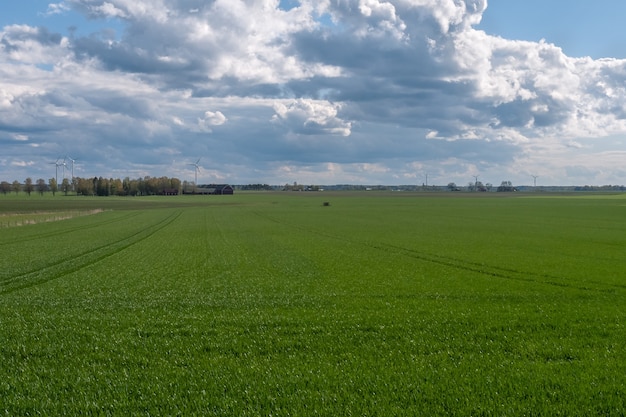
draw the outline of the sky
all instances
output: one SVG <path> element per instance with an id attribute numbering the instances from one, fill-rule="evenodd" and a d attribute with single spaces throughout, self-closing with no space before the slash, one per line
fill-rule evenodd
<path id="1" fill-rule="evenodd" d="M 0 180 L 49 179 L 57 176 L 56 162 L 66 162 L 57 175 L 70 177 L 70 160 L 74 160 L 74 176 L 110 178 L 168 176 L 193 181 L 197 161 L 199 183 L 336 184 L 467 184 L 476 180 L 497 185 L 506 180 L 520 185 L 562 185 L 626 185 L 626 32 L 617 30 L 626 11 L 623 0 L 570 1 L 560 0 L 205 0 L 118 0 L 0 1 Z"/>

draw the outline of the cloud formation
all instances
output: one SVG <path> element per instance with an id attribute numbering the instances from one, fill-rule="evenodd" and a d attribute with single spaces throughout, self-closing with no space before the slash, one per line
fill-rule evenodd
<path id="1" fill-rule="evenodd" d="M 202 156 L 204 183 L 218 179 L 233 183 L 268 182 L 396 184 L 421 182 L 427 172 L 430 183 L 467 182 L 476 174 L 487 182 L 530 183 L 530 175 L 538 175 L 545 183 L 580 184 L 624 183 L 620 135 L 626 131 L 626 60 L 611 58 L 597 60 L 567 57 L 556 44 L 511 40 L 489 35 L 476 28 L 487 9 L 487 0 L 158 0 L 66 0 L 48 6 L 48 14 L 81 13 L 86 18 L 121 24 L 122 33 L 113 28 L 79 36 L 74 32 L 60 33 L 18 22 L 0 29 L 0 178 L 9 181 L 27 176 L 51 178 L 47 163 L 66 153 L 77 160 L 77 176 L 171 175 L 186 179 L 194 177 L 186 162 Z"/>

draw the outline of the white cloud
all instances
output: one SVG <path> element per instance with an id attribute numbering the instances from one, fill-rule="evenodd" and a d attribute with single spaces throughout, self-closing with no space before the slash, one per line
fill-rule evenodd
<path id="1" fill-rule="evenodd" d="M 464 30 L 468 29 L 473 25 L 480 23 L 482 15 L 487 6 L 487 0 L 464 0 L 460 1 L 456 0 L 406 0 L 410 3 L 416 3 L 417 5 L 424 6 L 428 9 L 427 13 L 432 15 L 438 23 L 442 33 L 447 34 L 453 29 Z"/>
<path id="2" fill-rule="evenodd" d="M 218 126 L 224 124 L 227 120 L 227 118 L 219 111 L 215 112 L 207 111 L 206 113 L 205 111 L 205 116 L 204 120 L 209 124 L 214 126 Z"/>
<path id="3" fill-rule="evenodd" d="M 0 89 L 0 108 L 4 108 L 7 109 L 11 106 L 14 99 L 13 95 L 11 94 L 7 91 L 3 89 Z"/>
<path id="4" fill-rule="evenodd" d="M 311 182 L 385 183 L 414 178 L 416 165 L 444 184 L 481 172 L 481 177 L 492 175 L 494 184 L 511 174 L 525 178 L 531 170 L 566 183 L 579 166 L 590 166 L 602 182 L 622 172 L 617 161 L 621 146 L 605 139 L 626 132 L 626 60 L 567 57 L 557 44 L 517 41 L 489 35 L 475 28 L 487 6 L 486 0 L 303 0 L 288 10 L 281 10 L 278 0 L 156 0 L 69 0 L 49 5 L 48 14 L 75 12 L 100 21 L 124 20 L 124 33 L 112 37 L 101 31 L 86 37 L 20 24 L 0 28 L 0 144 L 13 161 L 48 160 L 71 149 L 99 176 L 115 166 L 141 165 L 142 170 L 169 168 L 172 155 L 178 160 L 202 155 L 215 170 L 214 175 L 234 183 L 267 177 L 267 182 L 283 183 L 282 176 L 309 178 Z M 104 147 L 121 156 L 119 162 L 100 160 L 91 150 Z M 593 149 L 594 142 L 606 144 L 607 148 L 589 153 L 596 159 L 585 161 L 579 154 Z M 28 166 L 13 163 L 4 166 L 24 167 L 23 174 L 43 164 Z M 14 171 L 0 170 L 0 176 L 14 177 Z M 548 164 L 559 167 L 547 173 Z"/>
<path id="5" fill-rule="evenodd" d="M 59 3 L 51 3 L 48 5 L 48 9 L 46 13 L 46 15 L 51 15 L 62 14 L 70 10 L 70 7 L 68 6 L 63 2 Z"/>
<path id="6" fill-rule="evenodd" d="M 33 161 L 17 160 L 15 160 L 11 162 L 11 165 L 17 167 L 31 167 L 35 165 L 35 162 Z"/>
<path id="7" fill-rule="evenodd" d="M 274 106 L 275 114 L 272 118 L 272 122 L 286 124 L 289 129 L 297 133 L 308 134 L 329 134 L 345 136 L 350 136 L 351 123 L 341 120 L 338 116 L 338 112 L 341 107 L 341 104 L 334 104 L 326 101 L 320 100 L 299 99 L 283 102 L 276 102 Z"/>
<path id="8" fill-rule="evenodd" d="M 214 112 L 212 111 L 206 111 L 203 118 L 199 119 L 198 123 L 201 129 L 208 132 L 212 131 L 211 127 L 216 126 L 220 126 L 227 122 L 228 119 L 224 116 L 224 114 L 219 111 Z"/>
<path id="9" fill-rule="evenodd" d="M 120 18 L 132 21 L 136 20 L 141 21 L 141 20 L 154 21 L 160 23 L 166 22 L 170 11 L 163 0 L 140 0 L 136 1 L 132 0 L 110 0 L 106 1 L 78 0 L 67 0 L 61 4 L 85 13 L 92 18 Z"/>

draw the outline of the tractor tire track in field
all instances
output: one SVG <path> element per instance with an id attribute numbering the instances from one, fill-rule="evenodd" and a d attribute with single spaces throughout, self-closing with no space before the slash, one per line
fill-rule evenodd
<path id="1" fill-rule="evenodd" d="M 6 294 L 39 285 L 65 276 L 97 263 L 149 238 L 175 221 L 182 213 L 178 211 L 169 215 L 164 219 L 149 227 L 138 231 L 113 242 L 83 252 L 47 265 L 41 268 L 14 276 L 0 282 L 0 295 Z"/>
<path id="2" fill-rule="evenodd" d="M 130 212 L 122 216 L 112 219 L 108 219 L 96 222 L 89 223 L 88 225 L 83 225 L 65 228 L 65 229 L 39 234 L 28 236 L 21 239 L 14 239 L 4 242 L 0 242 L 0 247 L 6 245 L 12 245 L 18 243 L 22 243 L 49 237 L 60 236 L 77 231 L 84 232 L 94 228 L 118 222 L 119 221 L 129 219 L 140 214 L 138 210 L 137 212 Z"/>
<path id="3" fill-rule="evenodd" d="M 572 284 L 564 281 L 565 277 L 529 271 L 524 271 L 460 259 L 421 251 L 387 243 L 356 240 L 345 236 L 308 228 L 301 224 L 288 224 L 280 219 L 275 218 L 255 211 L 256 215 L 270 221 L 283 225 L 287 225 L 291 228 L 301 230 L 306 233 L 313 234 L 327 238 L 386 252 L 395 255 L 401 255 L 422 261 L 502 279 L 521 281 L 565 288 L 570 288 L 585 291 L 593 291 L 607 293 L 611 293 L 618 289 L 626 289 L 625 285 L 595 282 L 603 288 Z"/>
<path id="4" fill-rule="evenodd" d="M 366 245 L 372 248 L 387 251 L 394 254 L 401 254 L 419 260 L 489 276 L 497 278 L 529 282 L 534 283 L 566 288 L 571 288 L 586 291 L 609 292 L 613 292 L 613 290 L 579 285 L 574 285 L 563 281 L 564 277 L 560 277 L 548 274 L 524 271 L 481 263 L 445 256 L 420 251 L 390 244 L 380 243 L 370 243 Z M 602 285 L 619 288 L 625 288 L 620 285 L 601 283 Z"/>

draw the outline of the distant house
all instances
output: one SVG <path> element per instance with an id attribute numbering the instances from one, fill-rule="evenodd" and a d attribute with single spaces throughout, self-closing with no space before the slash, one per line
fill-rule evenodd
<path id="1" fill-rule="evenodd" d="M 196 194 L 215 195 L 232 195 L 235 193 L 231 185 L 225 184 L 212 184 L 208 185 L 203 185 L 196 188 L 195 192 Z"/>
<path id="2" fill-rule="evenodd" d="M 210 187 L 208 188 L 212 188 L 212 190 L 211 194 L 218 195 L 233 195 L 234 193 L 233 187 L 227 184 L 213 184 L 208 186 Z"/>
<path id="3" fill-rule="evenodd" d="M 175 188 L 165 188 L 167 189 L 163 189 L 160 194 L 163 195 L 177 195 L 179 194 L 179 190 Z"/>

